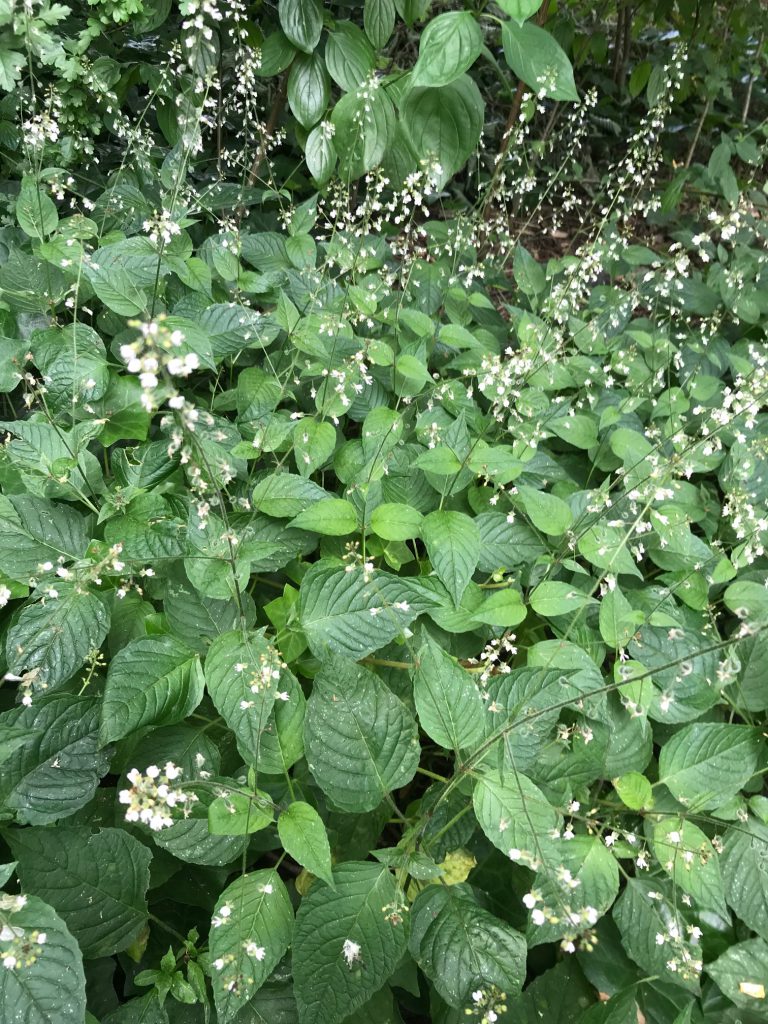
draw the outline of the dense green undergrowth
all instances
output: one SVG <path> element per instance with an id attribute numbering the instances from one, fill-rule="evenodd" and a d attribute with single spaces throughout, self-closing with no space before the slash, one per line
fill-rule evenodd
<path id="1" fill-rule="evenodd" d="M 396 1024 L 403 1021 L 587 1024 L 743 1024 L 768 1019 L 768 799 L 764 793 L 768 696 L 768 501 L 765 12 L 761 4 L 482 1 L 460 9 L 413 0 L 366 0 L 365 5 L 152 0 L 0 1 L 0 144 L 3 220 L 0 229 L 0 593 L 4 686 L 0 696 L 0 837 L 5 891 L 0 897 L 0 1017 L 5 1024 Z"/>

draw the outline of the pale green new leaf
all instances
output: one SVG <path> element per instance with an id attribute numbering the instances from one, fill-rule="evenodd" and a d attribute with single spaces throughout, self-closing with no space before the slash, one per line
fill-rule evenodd
<path id="1" fill-rule="evenodd" d="M 220 894 L 216 903 L 209 940 L 212 965 L 212 986 L 219 1024 L 228 1024 L 264 983 L 282 958 L 291 941 L 293 926 L 293 910 L 285 885 L 276 871 L 270 869 L 252 872 L 239 877 Z M 221 913 L 226 906 L 230 912 Z"/>
<path id="2" fill-rule="evenodd" d="M 502 37 L 507 63 L 517 76 L 536 93 L 557 100 L 578 101 L 579 97 L 574 82 L 573 69 L 567 56 L 550 32 L 530 22 L 522 24 L 511 21 L 502 25 Z"/>
<path id="3" fill-rule="evenodd" d="M 290 804 L 279 816 L 277 825 L 279 837 L 285 852 L 310 872 L 330 885 L 334 885 L 331 867 L 331 851 L 325 826 L 317 811 L 310 805 L 300 800 Z"/>
<path id="4" fill-rule="evenodd" d="M 388 920 L 385 915 L 396 903 L 398 896 L 394 878 L 387 869 L 376 863 L 348 861 L 334 869 L 336 889 L 320 884 L 314 885 L 299 907 L 293 944 L 293 970 L 297 1003 L 302 1024 L 337 1024 L 366 1002 L 392 975 L 406 949 L 406 930 L 403 920 Z"/>
<path id="5" fill-rule="evenodd" d="M 320 672 L 315 676 L 312 693 L 308 701 L 305 723 L 305 747 L 308 766 L 318 784 L 336 806 L 345 811 L 358 813 L 376 808 L 390 791 L 405 785 L 414 777 L 420 754 L 416 724 L 407 708 L 374 673 L 345 658 L 334 655 L 323 661 Z"/>

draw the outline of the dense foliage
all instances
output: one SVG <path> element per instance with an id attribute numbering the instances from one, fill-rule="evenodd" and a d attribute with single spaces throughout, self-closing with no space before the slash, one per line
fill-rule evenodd
<path id="1" fill-rule="evenodd" d="M 768 698 L 768 290 L 766 13 L 761 0 L 733 4 L 686 0 L 500 0 L 449 7 L 418 0 L 365 0 L 364 5 L 230 0 L 0 0 L 0 394 L 0 596 L 4 685 L 0 708 L 0 1020 L 9 1024 L 384 1024 L 405 1021 L 588 1024 L 743 1024 L 768 1019 L 768 796 L 764 795 Z"/>

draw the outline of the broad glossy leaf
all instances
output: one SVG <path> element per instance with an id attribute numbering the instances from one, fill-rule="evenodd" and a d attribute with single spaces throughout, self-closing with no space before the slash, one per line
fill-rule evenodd
<path id="1" fill-rule="evenodd" d="M 415 704 L 421 726 L 430 738 L 446 749 L 456 751 L 472 748 L 482 739 L 486 729 L 486 708 L 473 677 L 437 644 L 425 630 L 424 639 L 417 656 L 417 668 L 412 671 Z"/>
<path id="2" fill-rule="evenodd" d="M 116 654 L 110 664 L 103 701 L 101 732 L 103 743 L 118 740 L 138 729 L 150 725 L 171 725 L 182 721 L 196 708 L 203 696 L 204 683 L 199 656 L 181 641 L 169 636 L 147 636 L 131 641 Z"/>
<path id="3" fill-rule="evenodd" d="M 763 938 L 768 940 L 768 826 L 754 818 L 750 817 L 747 822 L 735 824 L 726 833 L 720 864 L 727 903 L 744 923 Z"/>
<path id="4" fill-rule="evenodd" d="M 386 868 L 374 863 L 349 861 L 339 865 L 334 871 L 336 890 L 321 884 L 314 885 L 299 907 L 293 944 L 293 967 L 296 997 L 302 1024 L 337 1024 L 368 1000 L 392 975 L 406 949 L 406 932 L 404 921 L 388 920 L 386 916 L 396 904 L 398 896 L 394 878 Z"/>
<path id="5" fill-rule="evenodd" d="M 530 946 L 557 940 L 565 936 L 579 933 L 594 924 L 593 910 L 600 916 L 609 910 L 619 892 L 619 869 L 615 858 L 600 838 L 578 835 L 562 844 L 558 851 L 562 867 L 571 872 L 571 877 L 579 883 L 573 889 L 563 885 L 559 879 L 556 865 L 547 865 L 538 873 L 535 886 L 543 907 L 550 908 L 559 919 L 557 923 L 546 921 L 542 926 L 529 922 L 528 941 Z M 577 920 L 567 918 L 576 914 Z"/>
<path id="6" fill-rule="evenodd" d="M 273 870 L 261 870 L 242 875 L 222 892 L 216 903 L 209 940 L 212 965 L 212 985 L 218 1018 L 221 1024 L 228 1024 L 264 983 L 283 956 L 291 941 L 293 926 L 293 911 L 288 893 L 279 875 Z"/>
<path id="7" fill-rule="evenodd" d="M 665 817 L 654 824 L 651 833 L 652 850 L 657 860 L 679 888 L 694 898 L 698 907 L 719 914 L 723 919 L 727 917 L 724 887 L 718 855 L 706 835 L 693 823 L 683 818 Z"/>
<path id="8" fill-rule="evenodd" d="M 747 726 L 712 723 L 694 723 L 679 730 L 662 748 L 659 760 L 659 779 L 687 809 L 701 810 L 722 805 L 748 781 L 756 770 L 758 756 L 762 745 L 759 731 Z"/>
<path id="9" fill-rule="evenodd" d="M 86 696 L 78 697 L 63 693 L 37 699 L 31 707 L 21 707 L 4 713 L 0 718 L 0 724 L 28 730 L 30 738 L 4 762 L 0 776 L 0 804 L 15 811 L 19 823 L 45 824 L 67 817 L 90 801 L 101 777 L 108 771 L 109 753 L 100 749 L 98 730 L 100 709 L 98 700 Z"/>
<path id="10" fill-rule="evenodd" d="M 401 107 L 401 118 L 409 140 L 417 156 L 428 164 L 436 161 L 442 169 L 442 175 L 438 175 L 440 185 L 464 165 L 479 141 L 483 126 L 484 102 L 476 84 L 466 74 L 444 87 L 413 88 L 409 91 Z"/>
<path id="11" fill-rule="evenodd" d="M 536 93 L 557 100 L 578 101 L 579 97 L 575 86 L 572 67 L 568 58 L 553 36 L 546 30 L 530 22 L 520 24 L 513 21 L 502 25 L 502 36 L 505 56 L 508 64 L 517 76 Z"/>
<path id="12" fill-rule="evenodd" d="M 538 861 L 544 853 L 552 850 L 548 834 L 554 829 L 560 830 L 561 814 L 552 806 L 538 787 L 523 774 L 509 769 L 503 772 L 491 771 L 484 772 L 477 780 L 473 795 L 473 803 L 476 817 L 485 834 L 492 843 L 508 857 L 511 849 Z M 521 859 L 514 854 L 512 859 Z"/>
<path id="13" fill-rule="evenodd" d="M 32 964 L 3 969 L 0 973 L 0 1018 L 8 1024 L 83 1024 L 86 1010 L 85 980 L 80 949 L 63 921 L 53 909 L 36 896 L 30 896 L 25 907 L 10 917 L 10 926 L 22 929 L 31 936 L 36 932 L 46 934 L 45 944 L 35 948 L 35 959 Z"/>
<path id="14" fill-rule="evenodd" d="M 268 642 L 263 633 L 233 631 L 221 635 L 212 643 L 205 661 L 205 676 L 207 689 L 217 709 L 235 736 L 240 754 L 247 763 L 258 765 L 261 737 L 268 725 L 277 694 L 282 690 L 283 680 L 291 677 L 283 665 L 278 651 Z"/>
<path id="15" fill-rule="evenodd" d="M 494 916 L 480 905 L 467 885 L 442 886 L 438 884 L 429 886 L 418 896 L 411 909 L 411 927 L 409 948 L 416 961 L 444 999 L 452 1006 L 459 1008 L 471 1004 L 471 991 L 493 984 L 511 996 L 521 989 L 526 973 L 526 946 L 524 937 L 505 922 Z"/>
<path id="16" fill-rule="evenodd" d="M 37 566 L 49 561 L 57 566 L 59 557 L 68 563 L 84 554 L 89 542 L 83 518 L 76 510 L 66 505 L 30 495 L 0 495 L 0 570 L 12 578 L 24 582 L 40 571 Z"/>
<path id="17" fill-rule="evenodd" d="M 448 85 L 470 68 L 479 55 L 483 44 L 482 31 L 470 11 L 454 11 L 441 14 L 430 20 L 419 39 L 419 56 L 411 76 L 411 85 L 415 87 Z"/>
<path id="18" fill-rule="evenodd" d="M 374 652 L 401 634 L 420 612 L 440 603 L 409 580 L 378 571 L 369 576 L 361 567 L 350 571 L 325 562 L 319 562 L 308 571 L 301 582 L 299 605 L 300 620 L 310 648 L 317 657 L 323 658 L 331 651 L 358 659 Z"/>
<path id="19" fill-rule="evenodd" d="M 435 511 L 426 516 L 422 523 L 421 532 L 433 568 L 450 593 L 456 605 L 460 604 L 462 596 L 476 568 L 480 555 L 480 536 L 474 521 L 464 513 L 452 511 Z"/>
<path id="20" fill-rule="evenodd" d="M 415 773 L 420 754 L 416 724 L 407 708 L 374 673 L 341 656 L 331 656 L 323 662 L 307 704 L 305 724 L 305 746 L 308 766 L 318 784 L 337 807 L 350 812 L 361 812 L 375 809 L 390 791 L 408 783 Z"/>
<path id="21" fill-rule="evenodd" d="M 337 21 L 333 30 L 329 33 L 325 51 L 325 58 L 329 73 L 339 87 L 348 92 L 354 90 L 366 80 L 375 65 L 375 57 L 374 52 L 366 36 L 352 21 Z"/>
<path id="22" fill-rule="evenodd" d="M 24 673 L 32 673 L 31 681 L 34 690 L 51 689 L 68 681 L 86 661 L 90 652 L 99 649 L 109 629 L 110 616 L 107 606 L 100 597 L 76 585 L 64 584 L 55 588 L 59 597 L 45 597 L 24 607 L 16 622 L 8 632 L 6 642 L 6 657 L 9 671 L 21 677 Z"/>
<path id="23" fill-rule="evenodd" d="M 319 41 L 323 25 L 322 7 L 318 0 L 280 0 L 278 7 L 280 23 L 286 37 L 294 46 L 306 53 L 312 53 Z"/>
<path id="24" fill-rule="evenodd" d="M 375 48 L 380 49 L 388 42 L 394 28 L 396 13 L 394 0 L 365 0 L 363 15 L 363 21 L 366 34 Z"/>
<path id="25" fill-rule="evenodd" d="M 676 907 L 676 901 L 669 900 L 664 886 L 660 886 L 657 880 L 629 878 L 611 913 L 620 933 L 622 945 L 629 956 L 649 974 L 662 976 L 668 982 L 698 993 L 700 968 L 695 967 L 701 963 L 702 952 L 700 947 L 693 944 L 689 939 L 685 921 Z M 673 960 L 676 965 L 674 972 L 666 965 Z"/>
<path id="26" fill-rule="evenodd" d="M 302 126 L 309 129 L 319 121 L 327 106 L 330 96 L 330 83 L 323 58 L 317 51 L 311 54 L 300 54 L 294 59 L 289 72 L 287 92 L 289 105 L 293 114 Z"/>
<path id="27" fill-rule="evenodd" d="M 55 843 L 51 829 L 34 828 L 14 831 L 12 844 L 18 863 L 18 874 L 25 891 L 37 895 L 55 909 L 77 940 L 85 958 L 108 956 L 129 946 L 147 920 L 146 891 L 149 884 L 150 850 L 122 829 L 106 828 L 92 834 L 89 828 L 59 827 L 55 829 Z"/>
<path id="28" fill-rule="evenodd" d="M 763 1018 L 765 1001 L 768 990 L 768 943 L 761 938 L 755 938 L 731 946 L 712 963 L 707 965 L 706 971 L 715 981 L 722 992 L 740 1008 L 757 1011 Z"/>

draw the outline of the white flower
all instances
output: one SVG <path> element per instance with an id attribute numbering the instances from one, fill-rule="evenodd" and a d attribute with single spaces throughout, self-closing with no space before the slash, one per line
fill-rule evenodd
<path id="1" fill-rule="evenodd" d="M 259 961 L 263 961 L 265 957 L 265 948 L 263 947 L 257 946 L 255 942 L 251 941 L 246 943 L 244 948 L 247 955 L 254 958 Z"/>
<path id="2" fill-rule="evenodd" d="M 535 893 L 529 892 L 524 895 L 522 899 L 523 904 L 529 909 L 533 909 L 536 905 L 537 901 L 537 897 Z"/>
<path id="3" fill-rule="evenodd" d="M 539 926 L 543 925 L 545 922 L 545 915 L 541 909 L 536 908 L 531 911 L 531 919 L 533 924 Z"/>
<path id="4" fill-rule="evenodd" d="M 360 959 L 361 948 L 359 944 L 349 939 L 345 939 L 343 945 L 342 954 L 347 964 L 347 966 L 351 968 L 353 963 Z"/>
<path id="5" fill-rule="evenodd" d="M 0 607 L 5 607 L 12 596 L 12 592 L 5 584 L 0 587 Z"/>

